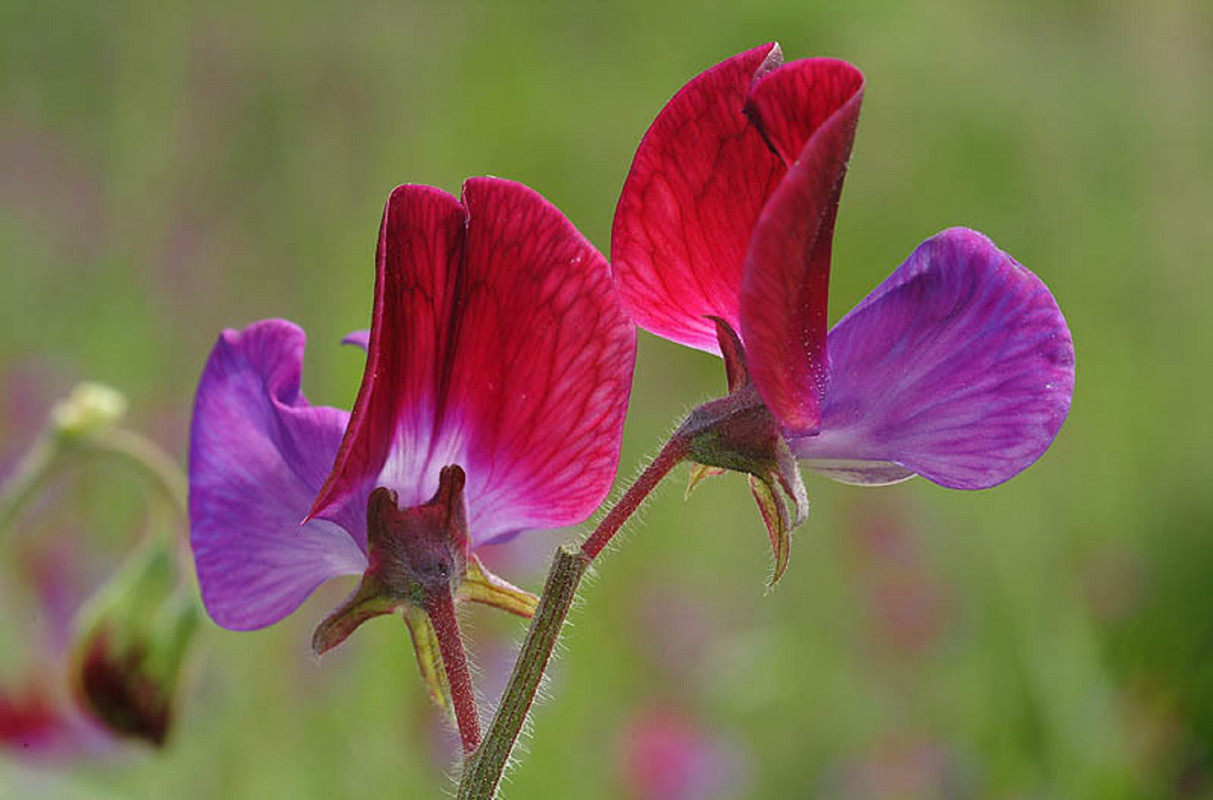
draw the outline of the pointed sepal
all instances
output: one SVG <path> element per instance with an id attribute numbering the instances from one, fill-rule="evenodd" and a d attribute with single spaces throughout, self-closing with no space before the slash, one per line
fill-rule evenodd
<path id="1" fill-rule="evenodd" d="M 367 502 L 368 565 L 357 590 L 318 626 L 313 636 L 313 649 L 318 656 L 337 646 L 368 619 L 409 607 L 423 608 L 434 595 L 448 595 L 462 578 L 469 545 L 463 498 L 465 474 L 458 465 L 449 465 L 441 470 L 438 489 L 429 501 L 421 505 L 402 509 L 397 506 L 397 494 L 381 486 L 372 491 Z"/>
<path id="2" fill-rule="evenodd" d="M 411 637 L 420 673 L 433 702 L 444 711 L 450 721 L 455 722 L 453 705 L 436 633 L 428 615 L 419 607 L 407 606 L 401 612 Z"/>
<path id="3" fill-rule="evenodd" d="M 774 560 L 773 570 L 767 586 L 769 592 L 773 588 L 785 573 L 789 561 L 791 522 L 786 505 L 779 493 L 772 484 L 753 475 L 749 475 L 750 486 L 766 526 Z"/>
<path id="4" fill-rule="evenodd" d="M 726 374 L 729 392 L 737 392 L 750 383 L 750 375 L 743 345 L 736 331 L 723 319 L 719 317 L 711 317 L 716 326 L 717 339 L 726 367 Z"/>
<path id="5" fill-rule="evenodd" d="M 791 555 L 792 531 L 809 517 L 809 500 L 800 471 L 796 467 L 796 462 L 783 439 L 776 448 L 775 468 L 766 476 L 750 474 L 750 488 L 762 514 L 762 520 L 767 527 L 767 535 L 770 540 L 770 552 L 776 562 L 766 586 L 769 593 L 787 570 L 787 562 Z"/>
<path id="6" fill-rule="evenodd" d="M 375 617 L 394 612 L 403 603 L 400 599 L 386 595 L 382 586 L 373 575 L 368 574 L 363 576 L 358 589 L 324 620 L 315 630 L 312 640 L 312 650 L 318 657 L 341 644 L 359 627 L 368 620 Z"/>
<path id="7" fill-rule="evenodd" d="M 718 467 L 692 462 L 688 476 L 688 482 L 684 494 L 684 500 L 688 498 L 692 492 L 702 480 L 712 477 L 716 477 L 724 474 L 726 470 Z"/>
<path id="8" fill-rule="evenodd" d="M 776 471 L 773 475 L 792 503 L 792 528 L 797 527 L 806 521 L 809 513 L 809 503 L 805 486 L 796 460 L 785 440 L 781 439 L 776 447 Z"/>
<path id="9" fill-rule="evenodd" d="M 715 319 L 718 342 L 726 363 L 730 394 L 695 408 L 674 436 L 685 444 L 688 459 L 692 464 L 686 495 L 704 478 L 730 470 L 747 474 L 767 530 L 774 558 L 774 568 L 767 589 L 773 588 L 785 572 L 789 558 L 791 531 L 806 520 L 808 512 L 807 494 L 795 459 L 785 439 L 780 425 L 750 381 L 743 344 L 732 327 L 722 319 Z"/>
<path id="10" fill-rule="evenodd" d="M 312 643 L 318 654 L 339 644 L 367 619 L 399 610 L 409 629 L 422 678 L 432 699 L 452 716 L 460 734 L 465 754 L 475 751 L 481 736 L 478 706 L 468 664 L 466 649 L 455 611 L 456 599 L 483 602 L 526 617 L 533 615 L 538 599 L 490 574 L 470 551 L 464 492 L 466 473 L 455 463 L 441 468 L 438 489 L 428 502 L 400 508 L 398 494 L 384 487 L 374 488 L 367 500 L 368 567 L 356 592 L 318 627 Z"/>
<path id="11" fill-rule="evenodd" d="M 777 446 L 776 467 L 765 477 L 753 474 L 749 476 L 750 485 L 767 529 L 774 561 L 773 571 L 767 587 L 768 591 L 772 591 L 785 572 L 790 558 L 790 540 L 792 530 L 804 522 L 808 514 L 807 494 L 795 461 L 785 443 L 781 439 Z"/>
<path id="12" fill-rule="evenodd" d="M 489 571 L 476 555 L 470 555 L 467 562 L 467 569 L 463 580 L 456 593 L 456 599 L 488 605 L 530 620 L 538 607 L 539 597 L 513 585 Z"/>

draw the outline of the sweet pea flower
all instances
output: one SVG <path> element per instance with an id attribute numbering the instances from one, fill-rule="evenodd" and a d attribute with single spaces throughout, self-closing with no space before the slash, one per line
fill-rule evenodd
<path id="1" fill-rule="evenodd" d="M 725 357 L 731 395 L 692 412 L 694 480 L 724 467 L 749 472 L 776 551 L 776 578 L 786 565 L 788 530 L 803 520 L 808 508 L 794 460 L 839 481 L 877 486 L 919 475 L 947 488 L 980 489 L 1004 482 L 1034 462 L 1048 448 L 1068 413 L 1074 383 L 1074 355 L 1070 331 L 1045 284 L 977 231 L 949 228 L 920 245 L 897 270 L 827 332 L 827 296 L 834 223 L 865 84 L 859 71 L 841 60 L 807 59 L 784 64 L 778 45 L 765 45 L 732 57 L 699 75 L 668 101 L 641 142 L 618 204 L 612 235 L 613 276 L 626 309 L 640 326 L 664 338 Z"/>
<path id="2" fill-rule="evenodd" d="M 202 374 L 194 411 L 190 465 L 191 538 L 205 608 L 219 625 L 234 630 L 260 629 L 290 615 L 319 584 L 343 574 L 362 574 L 358 590 L 317 629 L 313 644 L 318 653 L 337 645 L 364 620 L 383 613 L 401 612 L 411 630 L 423 674 L 437 700 L 453 701 L 466 750 L 476 746 L 474 708 L 460 708 L 460 686 L 471 690 L 453 606 L 456 599 L 487 603 L 523 616 L 533 614 L 536 599 L 484 570 L 473 550 L 524 531 L 580 523 L 601 503 L 615 476 L 634 359 L 635 331 L 617 303 L 605 260 L 555 207 L 524 185 L 488 177 L 466 181 L 461 200 L 432 187 L 404 185 L 391 192 L 380 229 L 371 330 L 349 338 L 367 348 L 366 368 L 353 412 L 308 404 L 299 388 L 305 334 L 291 323 L 273 319 L 221 335 Z"/>

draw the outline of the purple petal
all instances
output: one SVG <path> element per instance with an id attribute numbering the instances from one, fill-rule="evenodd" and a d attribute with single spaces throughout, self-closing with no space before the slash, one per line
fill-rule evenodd
<path id="1" fill-rule="evenodd" d="M 831 364 L 820 435 L 791 440 L 792 450 L 812 467 L 854 483 L 885 483 L 917 473 L 947 488 L 983 489 L 1010 479 L 1035 461 L 1049 446 L 1068 414 L 1074 383 L 1074 348 L 1066 323 L 1045 284 L 978 232 L 956 227 L 925 241 L 907 261 L 833 328 L 828 341 Z"/>
<path id="2" fill-rule="evenodd" d="M 224 331 L 211 354 L 198 387 L 191 433 L 190 474 L 191 541 L 204 603 L 214 621 L 229 629 L 246 630 L 270 625 L 295 610 L 325 579 L 365 570 L 365 509 L 351 506 L 338 511 L 331 520 L 315 520 L 300 526 L 337 453 L 349 414 L 333 408 L 309 406 L 299 389 L 305 335 L 296 325 L 280 320 L 268 320 L 239 331 Z"/>
<path id="3" fill-rule="evenodd" d="M 341 340 L 342 344 L 352 345 L 360 348 L 365 351 L 369 350 L 370 329 L 363 329 L 354 331 L 348 334 Z"/>

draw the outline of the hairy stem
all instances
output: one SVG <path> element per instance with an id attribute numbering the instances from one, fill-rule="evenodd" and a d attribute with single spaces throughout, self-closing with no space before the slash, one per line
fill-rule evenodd
<path id="1" fill-rule="evenodd" d="M 615 506 L 606 515 L 591 535 L 582 545 L 582 551 L 591 562 L 605 547 L 626 521 L 637 509 L 661 480 L 688 455 L 689 445 L 679 430 L 667 443 Z"/>
<path id="2" fill-rule="evenodd" d="M 484 741 L 480 748 L 466 760 L 457 800 L 491 800 L 494 796 L 552 654 L 554 646 L 590 560 L 581 550 L 566 546 L 557 551 L 535 614 L 499 707 Z"/>
<path id="3" fill-rule="evenodd" d="M 480 723 L 474 688 L 469 671 L 466 653 L 455 612 L 453 598 L 449 592 L 431 597 L 425 605 L 437 639 L 450 692 L 452 704 L 465 755 L 474 752 L 481 741 Z"/>
<path id="4" fill-rule="evenodd" d="M 563 624 L 574 601 L 579 584 L 590 564 L 666 475 L 687 456 L 689 446 L 680 429 L 669 441 L 579 549 L 568 546 L 560 548 L 554 557 L 539 604 L 499 707 L 483 743 L 478 750 L 466 759 L 457 800 L 493 800 L 503 774 L 549 662 Z"/>

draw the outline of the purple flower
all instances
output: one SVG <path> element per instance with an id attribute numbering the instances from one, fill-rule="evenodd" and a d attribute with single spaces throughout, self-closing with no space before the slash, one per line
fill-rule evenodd
<path id="1" fill-rule="evenodd" d="M 526 530 L 579 523 L 599 505 L 614 479 L 634 359 L 635 335 L 612 290 L 606 261 L 557 209 L 532 190 L 504 179 L 476 178 L 464 184 L 462 201 L 429 186 L 400 186 L 388 200 L 379 239 L 375 296 L 369 337 L 350 337 L 367 347 L 367 365 L 353 413 L 308 404 L 299 387 L 305 334 L 291 323 L 274 319 L 222 334 L 203 373 L 196 397 L 190 463 L 191 540 L 206 609 L 221 626 L 242 630 L 264 627 L 291 613 L 321 583 L 340 574 L 363 574 L 360 590 L 316 631 L 316 650 L 332 648 L 367 617 L 397 610 L 405 614 L 425 669 L 455 622 L 449 608 L 454 599 L 489 603 L 528 616 L 536 600 L 483 570 L 472 549 Z"/>
<path id="2" fill-rule="evenodd" d="M 624 304 L 638 324 L 663 337 L 725 356 L 732 396 L 715 409 L 704 407 L 693 422 L 717 440 L 693 455 L 701 463 L 751 472 L 767 522 L 792 526 L 803 517 L 802 490 L 788 451 L 808 467 L 845 482 L 883 485 L 919 474 L 943 486 L 970 490 L 994 486 L 1023 470 L 1047 449 L 1068 413 L 1074 382 L 1074 348 L 1064 319 L 1044 283 L 981 234 L 962 228 L 948 229 L 926 241 L 897 270 L 827 333 L 827 296 L 834 222 L 863 94 L 863 77 L 852 65 L 828 58 L 783 63 L 779 47 L 767 45 L 735 56 L 697 76 L 670 100 L 641 142 L 618 204 L 612 236 L 614 278 Z M 794 522 L 773 493 L 780 485 L 799 511 Z"/>

